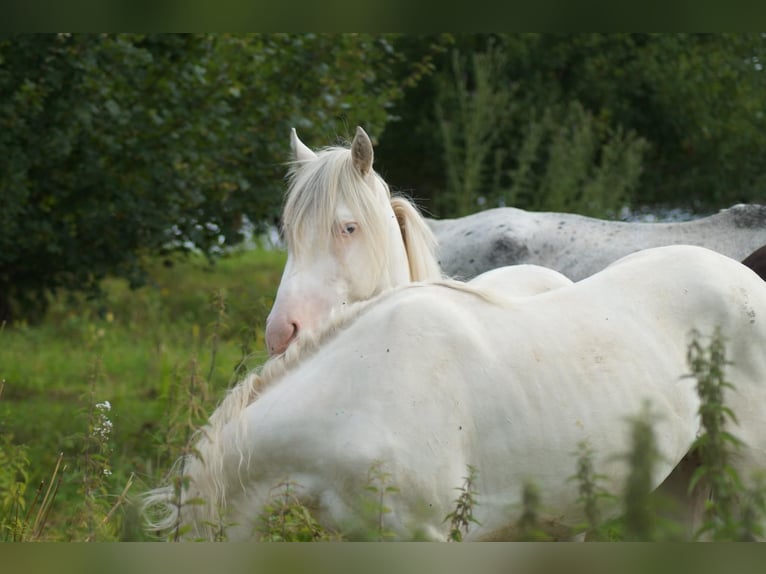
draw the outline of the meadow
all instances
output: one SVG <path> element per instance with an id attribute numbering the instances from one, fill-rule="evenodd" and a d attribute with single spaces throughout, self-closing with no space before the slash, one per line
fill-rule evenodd
<path id="1" fill-rule="evenodd" d="M 124 281 L 109 279 L 103 282 L 104 297 L 98 301 L 65 294 L 52 299 L 44 321 L 33 325 L 22 322 L 3 325 L 0 334 L 0 462 L 0 540 L 27 540 L 146 539 L 124 498 L 157 484 L 179 453 L 192 428 L 200 424 L 241 372 L 261 364 L 266 358 L 262 329 L 279 281 L 285 256 L 281 251 L 258 249 L 228 253 L 211 265 L 203 256 L 193 255 L 148 261 L 150 283 L 137 290 L 130 290 Z M 99 524 L 112 511 L 106 523 Z"/>
<path id="2" fill-rule="evenodd" d="M 284 252 L 259 248 L 228 253 L 212 264 L 200 255 L 148 260 L 150 282 L 140 289 L 130 290 L 123 280 L 103 281 L 104 298 L 89 300 L 81 296 L 63 295 L 53 298 L 44 320 L 36 324 L 17 322 L 0 327 L 0 541 L 135 541 L 160 539 L 146 532 L 131 498 L 161 483 L 177 457 L 186 451 L 192 432 L 201 426 L 222 396 L 244 373 L 266 361 L 263 331 L 285 261 Z M 737 439 L 721 431 L 721 424 L 732 415 L 725 407 L 725 344 L 720 338 L 701 335 L 689 348 L 689 374 L 697 379 L 704 430 L 696 448 L 704 465 L 692 481 L 707 481 L 716 493 L 705 508 L 704 538 L 722 540 L 750 540 L 763 535 L 761 519 L 766 515 L 766 486 L 745 490 L 727 463 L 737 447 Z M 630 421 L 634 438 L 630 457 L 632 472 L 622 493 L 604 492 L 586 444 L 572 458 L 572 478 L 579 486 L 590 540 L 681 540 L 685 535 L 660 497 L 648 495 L 649 470 L 658 455 L 648 410 Z M 293 483 L 285 482 L 262 519 L 261 540 L 339 540 L 340 534 L 323 530 L 292 495 Z M 368 506 L 370 519 L 369 541 L 391 539 L 383 526 L 389 497 L 396 496 L 397 488 L 383 468 L 371 469 Z M 481 502 L 481 493 L 475 490 L 476 469 L 468 467 L 463 485 L 456 485 L 455 506 L 445 517 L 450 526 L 449 540 L 459 541 L 473 520 L 473 508 Z M 546 540 L 535 516 L 543 504 L 533 483 L 522 485 L 524 506 L 517 527 L 519 540 Z M 604 497 L 621 497 L 624 513 L 618 519 L 602 520 L 598 509 Z"/>

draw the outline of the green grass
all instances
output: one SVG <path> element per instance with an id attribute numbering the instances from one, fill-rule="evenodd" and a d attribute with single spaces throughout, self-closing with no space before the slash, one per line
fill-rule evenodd
<path id="1" fill-rule="evenodd" d="M 188 382 L 193 364 L 197 377 L 205 380 L 209 391 L 206 406 L 211 408 L 235 379 L 235 368 L 252 368 L 266 359 L 262 328 L 274 297 L 284 263 L 284 252 L 256 250 L 231 253 L 211 266 L 204 258 L 193 256 L 149 263 L 151 280 L 147 286 L 132 292 L 124 281 L 113 279 L 104 281 L 105 298 L 95 301 L 63 296 L 54 298 L 43 322 L 32 326 L 22 322 L 4 326 L 0 334 L 0 381 L 4 381 L 0 406 L 0 435 L 13 435 L 13 444 L 23 446 L 29 459 L 26 507 L 32 506 L 33 490 L 41 483 L 49 483 L 59 454 L 63 453 L 61 483 L 42 539 L 64 540 L 86 538 L 71 525 L 82 499 L 83 446 L 94 402 L 110 401 L 109 418 L 112 424 L 106 452 L 112 475 L 103 477 L 104 504 L 116 499 L 134 472 L 136 492 L 145 484 L 156 484 L 161 473 L 167 470 L 176 454 L 167 448 L 171 413 L 188 400 Z M 136 536 L 132 533 L 112 532 L 111 537 Z M 10 539 L 7 533 L 0 532 L 0 540 Z"/>

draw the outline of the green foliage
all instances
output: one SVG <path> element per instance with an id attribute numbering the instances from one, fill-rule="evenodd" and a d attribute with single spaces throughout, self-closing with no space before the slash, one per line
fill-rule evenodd
<path id="1" fill-rule="evenodd" d="M 257 530 L 260 540 L 266 542 L 304 542 L 338 540 L 338 536 L 325 530 L 313 517 L 309 509 L 301 503 L 295 492 L 302 487 L 293 481 L 285 480 L 275 486 L 273 490 L 280 491 L 271 497 L 271 502 L 264 507 Z"/>
<path id="2" fill-rule="evenodd" d="M 505 64 L 505 55 L 490 45 L 486 53 L 472 53 L 470 68 L 466 66 L 460 53 L 455 50 L 452 54 L 452 75 L 442 78 L 436 100 L 436 116 L 442 136 L 446 174 L 446 188 L 444 194 L 439 197 L 440 207 L 456 216 L 463 216 L 474 212 L 481 203 L 486 201 L 485 193 L 488 163 L 493 159 L 497 162 L 502 159 L 501 152 L 495 148 L 508 120 L 507 111 L 511 104 L 512 92 L 503 84 L 501 72 Z"/>
<path id="3" fill-rule="evenodd" d="M 710 338 L 709 344 L 704 347 L 701 334 L 694 330 L 688 350 L 687 360 L 692 376 L 697 382 L 697 391 L 701 399 L 699 411 L 703 432 L 696 440 L 694 446 L 700 456 L 701 463 L 692 478 L 690 490 L 702 480 L 710 489 L 710 495 L 705 508 L 705 522 L 698 535 L 710 535 L 715 539 L 732 540 L 737 538 L 740 527 L 737 514 L 738 492 L 742 492 L 742 484 L 736 471 L 730 464 L 734 451 L 742 445 L 741 441 L 726 430 L 726 420 L 737 422 L 734 414 L 725 404 L 724 391 L 734 387 L 725 380 L 725 367 L 728 363 L 725 354 L 725 342 L 720 329 L 716 329 Z"/>
<path id="4" fill-rule="evenodd" d="M 510 57 L 494 42 L 490 42 L 485 52 L 471 52 L 470 66 L 465 65 L 463 56 L 456 50 L 452 54 L 452 74 L 440 79 L 436 100 L 436 118 L 440 129 L 446 175 L 446 189 L 435 198 L 440 212 L 456 216 L 468 215 L 483 206 L 522 205 L 535 210 L 574 212 L 598 216 L 613 215 L 628 202 L 639 181 L 646 141 L 618 126 L 614 128 L 602 117 L 596 118 L 576 100 L 566 104 L 555 102 L 539 110 L 533 107 L 522 119 L 515 111 L 516 86 L 508 82 L 504 74 Z M 508 157 L 507 132 L 522 134 L 516 157 Z"/>
<path id="5" fill-rule="evenodd" d="M 738 201 L 764 201 L 765 173 L 756 159 L 765 148 L 764 131 L 766 119 L 762 109 L 762 95 L 766 82 L 762 68 L 766 41 L 762 34 L 657 34 L 635 37 L 634 42 L 639 47 L 633 62 L 626 65 L 625 84 L 616 87 L 614 97 L 623 99 L 623 105 L 613 105 L 616 114 L 634 116 L 638 121 L 628 123 L 653 143 L 644 185 L 645 194 L 656 201 L 679 200 L 726 206 Z M 643 102 L 652 113 L 640 119 L 637 108 Z M 629 97 L 629 90 L 634 86 L 640 90 L 638 99 Z M 629 74 L 641 73 L 641 79 L 628 79 Z"/>
<path id="6" fill-rule="evenodd" d="M 147 262 L 153 284 L 131 291 L 124 280 L 109 279 L 102 284 L 105 296 L 101 302 L 62 297 L 53 300 L 43 323 L 35 326 L 19 322 L 0 328 L 0 381 L 5 381 L 0 406 L 0 446 L 4 455 L 22 465 L 21 453 L 27 457 L 27 479 L 3 463 L 0 475 L 26 484 L 15 531 L 11 522 L 18 512 L 0 510 L 0 540 L 146 540 L 138 515 L 126 502 L 130 495 L 157 485 L 174 460 L 188 449 L 188 437 L 204 420 L 238 373 L 264 361 L 263 318 L 270 306 L 284 262 L 284 253 L 255 250 L 228 254 L 212 266 L 199 256 L 172 259 L 171 267 L 158 260 Z M 105 443 L 96 439 L 101 416 L 106 415 L 114 423 Z M 0 488 L 0 500 L 13 500 L 14 492 L 4 482 Z M 108 413 L 95 406 L 106 401 L 112 406 Z M 226 309 L 222 320 L 218 320 L 221 304 Z M 102 473 L 107 463 L 112 475 Z M 213 341 L 218 347 L 213 360 Z"/>
<path id="7" fill-rule="evenodd" d="M 659 453 L 653 429 L 653 416 L 648 403 L 643 403 L 641 412 L 630 420 L 631 434 L 631 448 L 626 456 L 630 471 L 624 487 L 623 497 L 624 503 L 623 526 L 625 539 L 631 541 L 651 541 L 655 539 L 657 531 L 657 510 L 651 495 L 653 484 L 654 471 L 659 460 Z"/>
<path id="8" fill-rule="evenodd" d="M 762 540 L 766 534 L 764 527 L 764 520 L 766 517 L 766 479 L 762 472 L 754 476 L 753 483 L 742 492 L 740 496 L 741 511 L 740 516 L 740 520 L 734 531 L 733 539 L 737 541 L 755 541 Z"/>
<path id="9" fill-rule="evenodd" d="M 592 449 L 585 440 L 578 445 L 576 466 L 577 472 L 569 479 L 577 482 L 580 496 L 578 501 L 583 507 L 586 520 L 581 529 L 587 534 L 589 540 L 593 541 L 607 538 L 599 507 L 599 501 L 603 499 L 614 499 L 614 496 L 601 487 L 599 483 L 606 477 L 597 473 L 594 466 L 593 458 L 594 454 Z"/>
<path id="10" fill-rule="evenodd" d="M 77 491 L 80 509 L 73 517 L 67 529 L 71 540 L 77 540 L 83 538 L 94 540 L 109 540 L 115 534 L 104 528 L 103 518 L 108 511 L 109 502 L 107 498 L 110 487 L 109 479 L 112 474 L 110 459 L 113 448 L 111 444 L 113 425 L 111 418 L 111 403 L 107 401 L 99 401 L 96 397 L 96 387 L 103 374 L 100 359 L 96 357 L 88 374 L 89 388 L 83 397 L 85 426 L 85 430 L 71 439 L 81 448 L 74 471 L 68 477 L 79 485 Z"/>
<path id="11" fill-rule="evenodd" d="M 642 169 L 642 159 L 647 146 L 646 142 L 631 132 L 626 133 L 620 127 L 613 129 L 601 118 L 596 118 L 577 101 L 565 106 L 554 105 L 545 109 L 540 118 L 532 117 L 522 139 L 515 165 L 508 174 L 508 189 L 499 191 L 500 203 L 504 205 L 526 205 L 533 210 L 571 212 L 603 217 L 613 216 L 630 201 L 631 193 L 637 188 Z"/>
<path id="12" fill-rule="evenodd" d="M 388 107 L 413 83 L 430 70 L 427 61 L 404 62 L 387 35 L 353 34 L 159 35 L 45 34 L 12 36 L 0 42 L 0 317 L 39 317 L 48 302 L 49 291 L 59 288 L 97 293 L 100 280 L 108 274 L 124 277 L 134 286 L 146 280 L 143 254 L 197 248 L 210 256 L 242 239 L 244 216 L 260 227 L 277 221 L 282 196 L 289 130 L 294 125 L 311 141 L 327 142 L 350 133 L 356 124 L 364 124 L 371 133 L 380 133 L 388 118 Z"/>
<path id="13" fill-rule="evenodd" d="M 56 288 L 97 294 L 101 279 L 110 274 L 126 278 L 133 287 L 146 281 L 146 255 L 198 248 L 210 257 L 242 239 L 245 218 L 260 227 L 277 222 L 281 201 L 290 127 L 297 126 L 306 141 L 326 143 L 349 136 L 357 123 L 380 138 L 375 165 L 393 185 L 405 188 L 437 216 L 455 216 L 498 205 L 614 216 L 623 205 L 670 203 L 708 211 L 740 201 L 763 201 L 766 180 L 760 159 L 766 149 L 766 116 L 762 109 L 766 39 L 762 34 L 619 34 L 445 34 L 412 36 L 385 34 L 48 34 L 7 36 L 0 43 L 0 318 L 39 318 Z"/>
<path id="14" fill-rule="evenodd" d="M 366 490 L 373 494 L 373 498 L 369 500 L 361 502 L 363 506 L 363 514 L 372 518 L 375 526 L 372 530 L 372 534 L 371 538 L 381 541 L 394 538 L 395 534 L 385 528 L 384 519 L 386 514 L 391 514 L 391 508 L 386 505 L 386 495 L 399 493 L 399 489 L 395 485 L 391 484 L 391 474 L 385 470 L 385 465 L 383 461 L 374 461 L 369 470 L 368 474 Z"/>
<path id="15" fill-rule="evenodd" d="M 26 510 L 26 492 L 29 482 L 29 468 L 30 462 L 26 448 L 22 445 L 13 444 L 14 438 L 12 434 L 5 434 L 0 437 L 0 539 L 6 541 L 17 541 L 22 539 L 24 526 L 23 518 Z"/>
<path id="16" fill-rule="evenodd" d="M 467 465 L 468 474 L 464 479 L 464 484 L 456 488 L 460 493 L 457 499 L 455 499 L 455 508 L 446 516 L 445 521 L 449 520 L 450 524 L 450 531 L 448 537 L 448 541 L 454 541 L 458 542 L 462 541 L 463 533 L 467 533 L 469 527 L 473 524 L 480 524 L 475 518 L 473 514 L 473 509 L 478 503 L 477 499 L 478 493 L 475 486 L 478 475 L 477 469 L 472 465 Z"/>
<path id="17" fill-rule="evenodd" d="M 14 485 L 13 498 L 14 514 L 6 515 L 0 519 L 0 527 L 4 532 L 5 540 L 16 541 L 34 541 L 42 539 L 47 526 L 49 517 L 61 484 L 62 479 L 60 472 L 63 454 L 60 454 L 57 460 L 51 476 L 48 482 L 41 481 L 30 504 L 27 505 L 25 500 L 21 496 L 19 485 Z M 26 511 L 23 515 L 19 512 L 26 507 Z"/>
<path id="18" fill-rule="evenodd" d="M 539 522 L 539 513 L 541 505 L 541 499 L 539 489 L 533 481 L 527 481 L 522 486 L 522 508 L 520 516 L 516 524 L 517 533 L 515 540 L 520 541 L 544 541 L 550 539 Z"/>
<path id="19" fill-rule="evenodd" d="M 11 434 L 5 435 L 0 446 L 0 494 L 2 505 L 0 516 L 0 529 L 4 540 L 26 541 L 43 539 L 55 501 L 65 475 L 68 482 L 74 485 L 78 494 L 76 508 L 65 520 L 65 540 L 72 541 L 116 540 L 117 533 L 111 520 L 117 509 L 125 503 L 134 479 L 132 473 L 122 492 L 113 501 L 109 500 L 109 478 L 112 474 L 109 458 L 112 450 L 109 441 L 113 423 L 109 417 L 111 406 L 108 401 L 94 404 L 94 392 L 99 366 L 95 363 L 90 377 L 91 391 L 88 397 L 87 430 L 76 438 L 82 449 L 74 470 L 70 473 L 62 464 L 64 453 L 59 454 L 52 474 L 48 482 L 41 481 L 29 505 L 25 496 L 30 476 L 30 462 L 25 445 L 15 445 Z"/>
<path id="20" fill-rule="evenodd" d="M 400 121 L 387 125 L 377 156 L 390 181 L 413 191 L 432 212 L 444 218 L 459 214 L 449 162 L 473 185 L 468 189 L 473 210 L 497 205 L 498 190 L 512 190 L 517 179 L 523 187 L 505 197 L 505 204 L 528 209 L 568 209 L 606 214 L 623 201 L 635 206 L 671 204 L 707 211 L 740 202 L 763 202 L 766 176 L 759 160 L 766 151 L 766 116 L 762 109 L 766 39 L 762 34 L 704 34 L 549 33 L 543 34 L 464 34 L 453 36 L 453 50 L 459 54 L 462 76 L 456 79 L 452 53 L 434 58 L 436 72 L 393 106 Z M 472 133 L 468 126 L 483 126 L 489 141 L 465 141 L 458 155 L 452 148 L 455 138 L 447 139 L 447 154 L 438 154 L 445 141 L 440 125 L 443 118 L 463 125 L 463 133 Z M 443 89 L 465 93 L 469 101 L 503 105 L 477 109 L 466 119 L 462 99 L 444 97 Z M 539 194 L 550 166 L 548 188 L 560 184 L 572 199 L 547 203 L 548 192 Z M 573 187 L 584 193 L 586 177 L 593 179 L 595 202 L 577 200 Z M 409 42 L 406 48 L 415 56 L 425 48 Z M 487 61 L 495 63 L 487 79 L 481 69 Z M 459 159 L 471 157 L 473 162 L 469 169 Z M 475 184 L 479 167 L 483 178 Z M 482 206 L 473 199 L 486 197 Z"/>

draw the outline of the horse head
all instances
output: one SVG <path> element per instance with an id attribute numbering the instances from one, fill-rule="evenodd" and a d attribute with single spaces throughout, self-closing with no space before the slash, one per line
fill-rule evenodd
<path id="1" fill-rule="evenodd" d="M 373 148 L 371 140 L 362 128 L 358 127 L 350 147 L 331 147 L 315 152 L 300 141 L 294 128 L 291 133 L 292 162 L 282 221 L 288 256 L 273 307 L 267 319 L 266 342 L 270 355 L 280 354 L 300 335 L 321 329 L 333 311 L 354 302 L 368 299 L 386 290 L 414 280 L 441 277 L 433 254 L 434 242 L 432 234 L 413 206 L 400 198 L 392 198 L 387 184 L 373 169 Z"/>

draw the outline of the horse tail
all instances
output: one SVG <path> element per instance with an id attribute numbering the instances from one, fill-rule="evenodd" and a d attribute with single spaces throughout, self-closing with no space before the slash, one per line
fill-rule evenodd
<path id="1" fill-rule="evenodd" d="M 158 532 L 167 535 L 177 527 L 180 531 L 180 518 L 182 505 L 175 487 L 170 483 L 141 494 L 139 501 L 140 512 L 144 520 L 144 528 L 149 532 Z M 180 458 L 174 467 L 180 465 Z"/>
<path id="2" fill-rule="evenodd" d="M 442 279 L 443 275 L 435 254 L 437 242 L 433 233 L 415 206 L 410 201 L 403 197 L 391 197 L 391 206 L 397 218 L 408 257 L 411 281 L 434 281 Z"/>
<path id="3" fill-rule="evenodd" d="M 247 417 L 242 415 L 264 387 L 264 378 L 255 372 L 250 374 L 230 390 L 210 417 L 206 425 L 194 434 L 186 453 L 175 462 L 163 486 L 148 491 L 142 494 L 139 502 L 146 529 L 151 532 L 158 532 L 171 536 L 175 533 L 183 532 L 189 526 L 193 526 L 192 535 L 207 538 L 215 535 L 215 525 L 221 521 L 220 513 L 226 504 L 226 484 L 232 479 L 225 474 L 224 462 L 226 442 L 223 435 L 225 429 L 231 421 L 236 421 L 234 443 L 240 455 L 240 467 L 246 462 L 242 447 L 247 430 Z"/>

